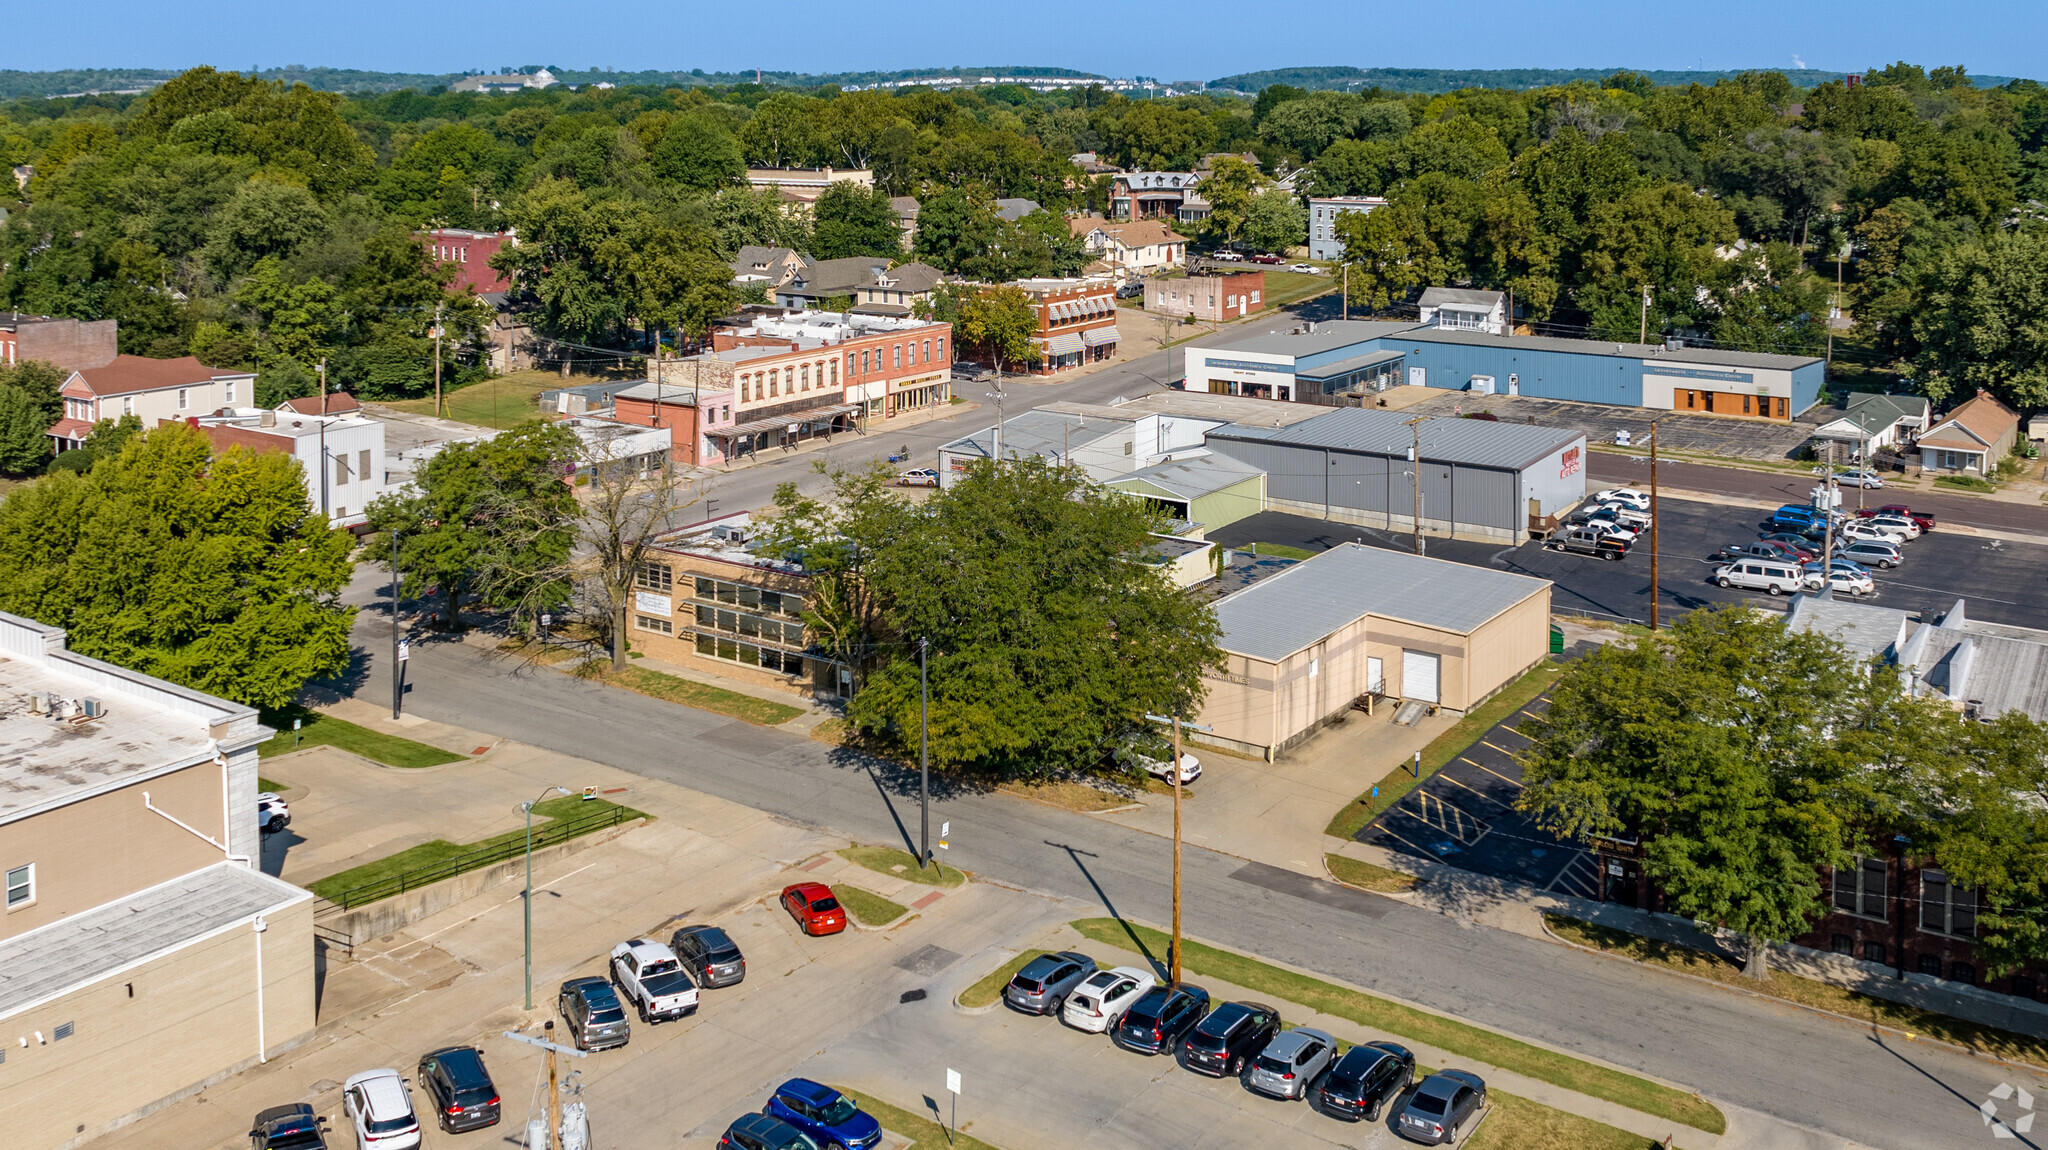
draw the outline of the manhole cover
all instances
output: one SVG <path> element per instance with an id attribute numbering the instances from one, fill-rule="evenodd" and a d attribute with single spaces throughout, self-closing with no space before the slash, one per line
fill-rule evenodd
<path id="1" fill-rule="evenodd" d="M 894 964 L 897 968 L 928 977 L 941 971 L 961 959 L 959 954 L 935 945 L 928 945 L 906 955 Z"/>

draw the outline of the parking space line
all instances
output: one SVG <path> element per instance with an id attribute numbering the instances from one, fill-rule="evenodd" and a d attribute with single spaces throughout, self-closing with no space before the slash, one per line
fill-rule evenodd
<path id="1" fill-rule="evenodd" d="M 1491 748 L 1513 759 L 1514 753 L 1498 746 L 1487 740 L 1481 739 L 1482 744 Z"/>
<path id="2" fill-rule="evenodd" d="M 1453 776 L 1440 773 L 1438 777 L 1464 789 L 1495 805 L 1512 812 L 1515 808 L 1510 804 L 1504 803 L 1499 800 L 1464 783 Z"/>
<path id="3" fill-rule="evenodd" d="M 1434 852 L 1417 844 L 1386 827 L 1382 821 L 1374 820 L 1373 827 L 1405 844 L 1421 853 L 1424 857 L 1435 858 L 1441 857 Z"/>
<path id="4" fill-rule="evenodd" d="M 1473 765 L 1477 766 L 1498 778 L 1515 786 L 1520 789 L 1526 789 L 1526 785 L 1521 781 L 1509 777 L 1481 764 L 1474 763 Z"/>
<path id="5" fill-rule="evenodd" d="M 1545 716 L 1537 714 L 1523 708 L 1518 713 L 1540 721 L 1547 722 Z"/>

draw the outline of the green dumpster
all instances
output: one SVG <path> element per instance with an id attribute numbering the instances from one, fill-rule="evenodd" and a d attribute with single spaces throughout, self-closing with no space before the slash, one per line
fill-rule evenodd
<path id="1" fill-rule="evenodd" d="M 1549 649 L 1551 654 L 1560 654 L 1564 651 L 1565 645 L 1564 635 L 1560 626 L 1553 624 L 1549 629 Z"/>

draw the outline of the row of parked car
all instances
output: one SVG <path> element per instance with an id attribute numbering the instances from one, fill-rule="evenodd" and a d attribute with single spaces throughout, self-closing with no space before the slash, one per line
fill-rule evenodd
<path id="1" fill-rule="evenodd" d="M 1024 1013 L 1055 1016 L 1068 1026 L 1090 1033 L 1106 1033 L 1115 1045 L 1138 1054 L 1174 1056 L 1188 1070 L 1211 1077 L 1236 1077 L 1252 1092 L 1283 1100 L 1305 1100 L 1326 1115 L 1345 1121 L 1376 1121 L 1391 1109 L 1395 1131 L 1410 1140 L 1426 1144 L 1454 1143 L 1486 1107 L 1486 1083 L 1469 1072 L 1445 1069 L 1416 1083 L 1414 1054 L 1392 1042 L 1364 1043 L 1344 1050 L 1331 1034 L 1309 1027 L 1283 1028 L 1277 1009 L 1254 1001 L 1213 1004 L 1208 991 L 1187 983 L 1162 983 L 1148 970 L 1124 966 L 1101 969 L 1089 955 L 1060 951 L 1032 959 L 1009 981 L 1002 999 L 1007 1007 Z"/>
<path id="2" fill-rule="evenodd" d="M 1649 494 L 1631 488 L 1618 488 L 1598 492 L 1584 505 L 1569 515 L 1560 529 L 1544 543 L 1550 549 L 1579 553 L 1610 561 L 1622 561 L 1652 524 Z"/>
<path id="3" fill-rule="evenodd" d="M 1761 536 L 1756 542 L 1731 544 L 1717 554 L 1728 563 L 1715 569 L 1710 579 L 1721 587 L 1760 590 L 1775 595 L 1826 589 L 1863 598 L 1877 594 L 1875 571 L 1892 569 L 1903 563 L 1905 544 L 1936 528 L 1934 516 L 1898 503 L 1851 514 L 1799 505 L 1783 505 L 1764 524 Z"/>
<path id="4" fill-rule="evenodd" d="M 467 1046 L 453 1046 L 432 1051 L 421 1058 L 415 1079 L 406 1079 L 394 1068 L 371 1070 L 351 1076 L 343 1085 L 343 1112 L 350 1125 L 351 1140 L 358 1150 L 411 1150 L 421 1145 L 421 1124 L 411 1090 L 416 1081 L 440 1128 L 450 1134 L 482 1129 L 500 1122 L 500 1096 L 478 1049 Z M 326 1150 L 325 1120 L 304 1102 L 268 1108 L 256 1114 L 249 1135 L 253 1150 Z"/>

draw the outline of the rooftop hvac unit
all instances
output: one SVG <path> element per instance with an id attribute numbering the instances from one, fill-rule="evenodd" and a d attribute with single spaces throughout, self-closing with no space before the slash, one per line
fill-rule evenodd
<path id="1" fill-rule="evenodd" d="M 41 691 L 30 692 L 29 699 L 29 705 L 31 713 L 38 714 L 49 714 L 52 710 L 52 697 L 49 693 Z"/>
<path id="2" fill-rule="evenodd" d="M 105 706 L 102 700 L 95 697 L 86 697 L 81 700 L 84 715 L 88 718 L 96 719 L 105 715 Z"/>

